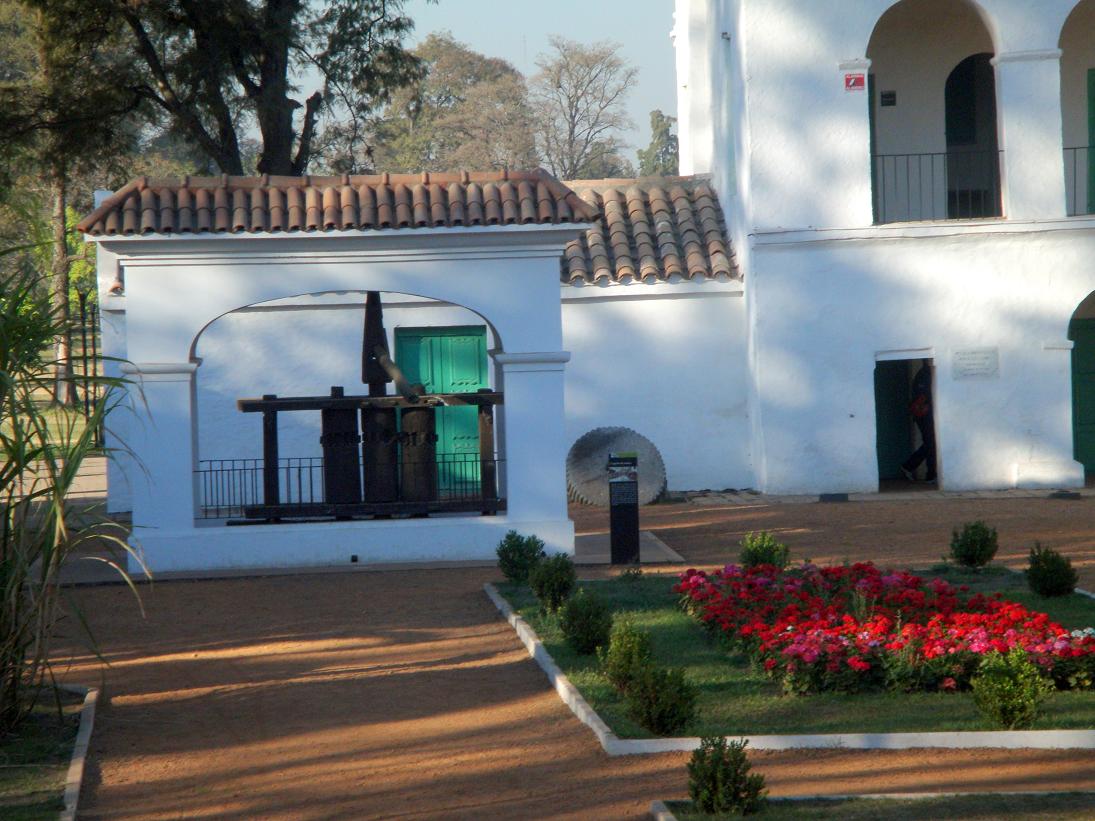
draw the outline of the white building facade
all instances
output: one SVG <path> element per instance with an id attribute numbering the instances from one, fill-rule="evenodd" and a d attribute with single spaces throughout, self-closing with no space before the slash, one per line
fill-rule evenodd
<path id="1" fill-rule="evenodd" d="M 580 196 L 545 174 L 501 174 L 344 178 L 139 180 L 105 200 L 81 226 L 97 243 L 104 354 L 117 359 L 108 366 L 131 380 L 130 407 L 113 414 L 107 436 L 117 455 L 108 468 L 108 510 L 133 512 L 133 540 L 151 571 L 398 561 L 488 559 L 507 530 L 537 534 L 553 551 L 573 551 L 564 466 L 570 444 L 595 427 L 629 427 L 650 439 L 664 456 L 670 488 L 746 486 L 752 481 L 748 452 L 743 291 L 717 202 L 702 180 L 611 181 L 583 185 Z M 348 396 L 363 396 L 362 349 L 366 294 L 380 294 L 388 348 L 411 382 L 422 382 L 430 394 L 493 392 L 501 395 L 491 434 L 476 433 L 473 408 L 437 406 L 437 488 L 429 510 L 403 506 L 390 516 L 381 507 L 319 511 L 331 499 L 320 411 L 278 412 L 276 426 L 278 488 L 266 490 L 265 414 L 241 411 L 240 399 L 324 397 L 336 386 Z M 493 463 L 501 507 L 475 505 L 486 475 L 481 458 Z M 302 506 L 284 516 L 249 511 L 270 503 Z"/>
<path id="2" fill-rule="evenodd" d="M 1064 0 L 840 0 L 678 0 L 674 35 L 678 61 L 682 172 L 710 174 L 723 207 L 745 283 L 752 466 L 756 488 L 772 493 L 870 492 L 897 473 L 901 456 L 917 443 L 905 409 L 909 377 L 926 360 L 933 368 L 939 485 L 947 490 L 1079 486 L 1095 464 L 1091 436 L 1095 352 L 1090 343 L 1091 294 L 1095 289 L 1095 228 L 1091 147 L 1095 142 L 1095 2 Z"/>

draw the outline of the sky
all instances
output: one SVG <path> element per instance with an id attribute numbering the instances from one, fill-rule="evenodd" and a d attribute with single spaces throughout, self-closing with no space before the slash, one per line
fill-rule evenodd
<path id="1" fill-rule="evenodd" d="M 649 113 L 656 108 L 675 117 L 676 108 L 674 53 L 669 34 L 673 24 L 673 0 L 439 0 L 435 4 L 423 0 L 406 0 L 405 11 L 415 22 L 414 45 L 431 32 L 448 30 L 459 41 L 488 56 L 506 59 L 529 78 L 536 72 L 536 56 L 549 50 L 549 37 L 556 34 L 583 43 L 611 40 L 621 44 L 621 55 L 640 71 L 628 100 L 628 112 L 636 127 L 622 136 L 630 145 L 629 158 L 634 161 L 634 150 L 647 147 L 650 137 Z"/>

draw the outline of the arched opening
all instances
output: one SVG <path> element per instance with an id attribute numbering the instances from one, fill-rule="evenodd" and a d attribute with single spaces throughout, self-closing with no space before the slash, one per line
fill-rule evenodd
<path id="1" fill-rule="evenodd" d="M 1061 100 L 1067 211 L 1070 216 L 1095 213 L 1095 159 L 1091 156 L 1095 143 L 1095 40 L 1090 36 L 1095 27 L 1095 0 L 1083 0 L 1076 5 L 1063 26 L 1059 42 L 1061 52 Z"/>
<path id="2" fill-rule="evenodd" d="M 389 515 L 480 510 L 483 497 L 498 498 L 494 406 L 502 388 L 487 353 L 501 348 L 496 332 L 480 314 L 452 303 L 406 294 L 378 292 L 382 327 L 370 337 L 365 291 L 302 294 L 239 308 L 206 325 L 193 343 L 193 355 L 201 363 L 195 378 L 194 414 L 197 448 L 198 515 L 205 519 L 287 519 Z M 365 362 L 378 333 L 397 372 L 372 382 Z M 457 397 L 475 394 L 483 397 L 483 404 Z M 408 391 L 426 394 L 421 400 L 408 398 Z"/>
<path id="3" fill-rule="evenodd" d="M 1086 477 L 1095 476 L 1095 292 L 1082 301 L 1074 313 L 1069 325 L 1068 337 L 1073 343 L 1071 354 L 1073 449 L 1073 458 L 1083 464 Z"/>
<path id="4" fill-rule="evenodd" d="M 871 60 L 870 95 L 872 179 L 876 223 L 992 217 L 1001 215 L 1000 178 L 992 36 L 977 6 L 966 0 L 901 0 L 882 15 L 871 37 L 867 55 Z"/>

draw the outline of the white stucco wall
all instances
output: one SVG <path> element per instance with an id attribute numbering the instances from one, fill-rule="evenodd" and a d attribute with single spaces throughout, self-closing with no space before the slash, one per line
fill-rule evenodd
<path id="1" fill-rule="evenodd" d="M 871 45 L 875 33 L 914 62 L 938 50 L 940 61 L 924 69 L 933 82 L 910 82 L 898 72 L 890 83 L 880 76 L 880 87 L 898 91 L 898 107 L 884 110 L 886 122 L 880 123 L 886 140 L 915 151 L 943 137 L 941 118 L 924 113 L 942 106 L 942 83 L 960 58 L 983 49 L 998 55 L 997 82 L 999 141 L 1004 154 L 1005 213 L 1023 219 L 1064 214 L 1061 144 L 1061 82 L 1057 51 L 1065 20 L 1076 5 L 1075 0 L 903 0 L 842 0 L 838 5 L 807 0 L 679 0 L 678 32 L 684 6 L 689 19 L 709 20 L 705 32 L 693 35 L 677 67 L 688 66 L 688 119 L 681 122 L 682 157 L 701 157 L 709 141 L 715 141 L 709 168 L 694 161 L 696 170 L 727 178 L 722 163 L 748 167 L 749 224 L 761 230 L 865 226 L 872 223 L 868 94 L 843 90 L 845 73 L 893 72 L 894 56 Z M 733 122 L 746 125 L 744 138 L 735 142 L 719 131 L 729 95 Z M 889 23 L 906 17 L 926 20 L 915 39 Z M 697 98 L 699 85 L 692 81 L 700 66 L 709 70 L 708 98 Z M 744 100 L 735 99 L 734 88 L 743 86 Z M 966 46 L 974 50 L 952 60 Z M 869 47 L 876 66 L 866 61 Z M 978 30 L 972 17 L 984 21 Z"/>
<path id="2" fill-rule="evenodd" d="M 1049 231 L 1043 225 L 1037 233 L 933 230 L 927 237 L 908 230 L 854 232 L 815 242 L 774 234 L 761 237 L 754 254 L 753 296 L 756 301 L 757 394 L 763 438 L 755 458 L 764 464 L 762 489 L 779 494 L 878 490 L 873 369 L 877 358 L 933 358 L 937 369 L 935 398 L 941 485 L 950 490 L 1083 484 L 1082 468 L 1072 458 L 1069 320 L 1081 301 L 1095 289 L 1095 274 L 1085 262 L 1095 253 L 1095 224 L 1080 229 L 1062 221 Z M 994 348 L 1000 365 L 996 376 L 964 378 L 954 367 L 955 352 Z"/>
<path id="3" fill-rule="evenodd" d="M 670 490 L 753 487 L 747 405 L 748 391 L 745 308 L 739 283 L 682 284 L 676 285 L 636 285 L 608 288 L 563 288 L 564 343 L 572 355 L 566 374 L 566 430 L 570 443 L 597 426 L 626 426 L 637 431 L 655 443 L 665 463 Z"/>

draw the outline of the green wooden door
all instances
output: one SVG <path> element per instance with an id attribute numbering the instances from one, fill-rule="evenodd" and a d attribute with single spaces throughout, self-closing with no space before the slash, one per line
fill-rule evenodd
<path id="1" fill-rule="evenodd" d="M 910 420 L 909 408 L 910 398 L 909 360 L 877 361 L 875 369 L 875 395 L 876 405 L 877 455 L 880 480 L 898 479 L 902 477 L 900 467 L 911 453 Z"/>
<path id="2" fill-rule="evenodd" d="M 411 383 L 421 382 L 429 393 L 466 393 L 489 387 L 486 348 L 486 329 L 482 325 L 424 328 L 396 328 L 396 362 Z M 478 494 L 480 477 L 478 419 L 476 407 L 447 407 L 437 409 L 436 420 L 439 488 L 443 496 L 457 496 Z"/>
<path id="3" fill-rule="evenodd" d="M 1086 472 L 1095 472 L 1095 319 L 1075 319 L 1070 323 L 1069 338 L 1075 342 L 1072 354 L 1072 392 L 1074 451 L 1074 458 L 1083 464 Z"/>

